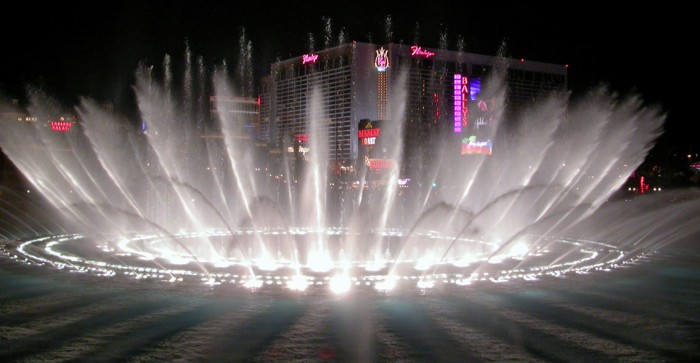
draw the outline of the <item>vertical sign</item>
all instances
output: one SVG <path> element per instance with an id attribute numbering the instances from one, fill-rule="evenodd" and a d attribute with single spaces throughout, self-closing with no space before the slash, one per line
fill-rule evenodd
<path id="1" fill-rule="evenodd" d="M 460 92 L 462 105 L 461 104 L 462 118 L 462 126 L 467 128 L 468 124 L 468 112 L 469 114 L 468 102 L 470 97 L 469 92 L 469 80 L 467 76 L 462 76 L 461 83 L 462 88 Z"/>
<path id="2" fill-rule="evenodd" d="M 459 74 L 454 74 L 453 83 L 454 89 L 453 87 L 454 110 L 454 133 L 461 133 L 462 131 L 462 82 L 462 76 Z"/>

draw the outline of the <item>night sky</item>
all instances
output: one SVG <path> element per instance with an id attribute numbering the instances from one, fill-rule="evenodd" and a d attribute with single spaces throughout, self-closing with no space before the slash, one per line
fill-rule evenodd
<path id="1" fill-rule="evenodd" d="M 457 36 L 463 35 L 467 52 L 494 54 L 505 40 L 508 56 L 569 65 L 569 87 L 576 95 L 601 83 L 622 94 L 639 93 L 647 103 L 660 105 L 668 114 L 667 131 L 660 141 L 667 146 L 677 145 L 684 151 L 698 151 L 698 144 L 690 130 L 694 119 L 689 111 L 693 93 L 681 90 L 685 84 L 691 89 L 697 82 L 697 72 L 692 59 L 684 55 L 692 47 L 691 34 L 692 12 L 687 9 L 656 7 L 611 8 L 605 3 L 562 4 L 561 8 L 476 2 L 451 2 L 430 0 L 413 6 L 407 2 L 289 1 L 282 5 L 267 1 L 184 1 L 58 2 L 48 5 L 15 1 L 12 12 L 4 8 L 4 19 L 0 24 L 4 50 L 0 70 L 0 91 L 10 97 L 24 99 L 26 85 L 40 86 L 67 105 L 74 104 L 80 95 L 113 102 L 118 110 L 133 103 L 133 75 L 139 62 L 160 65 L 165 54 L 171 54 L 174 63 L 182 61 L 187 39 L 194 55 L 203 55 L 207 64 L 219 64 L 225 58 L 232 69 L 237 61 L 239 35 L 243 26 L 253 45 L 256 78 L 269 73 L 269 64 L 278 58 L 285 59 L 308 51 L 308 33 L 313 33 L 317 49 L 323 48 L 323 17 L 331 18 L 334 38 L 342 26 L 351 40 L 385 43 L 384 19 L 391 14 L 395 42 L 413 43 L 416 21 L 420 28 L 420 46 L 437 48 L 441 29 L 448 33 L 448 48 L 455 49 Z"/>

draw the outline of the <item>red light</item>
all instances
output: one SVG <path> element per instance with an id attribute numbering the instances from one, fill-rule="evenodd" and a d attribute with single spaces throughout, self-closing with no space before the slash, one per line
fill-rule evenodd
<path id="1" fill-rule="evenodd" d="M 259 95 L 257 98 L 257 106 L 260 107 L 261 105 L 261 98 Z"/>
<path id="2" fill-rule="evenodd" d="M 51 130 L 57 132 L 66 132 L 70 130 L 70 129 L 73 125 L 73 123 L 69 121 L 51 121 L 50 124 Z"/>
<path id="3" fill-rule="evenodd" d="M 297 141 L 301 143 L 307 143 L 309 138 L 309 135 L 307 134 L 295 134 L 294 136 Z"/>
<path id="4" fill-rule="evenodd" d="M 640 193 L 643 194 L 649 189 L 649 184 L 645 183 L 645 179 L 644 176 L 641 176 L 640 179 Z"/>
<path id="5" fill-rule="evenodd" d="M 565 64 L 565 68 L 569 68 L 569 64 Z"/>
<path id="6" fill-rule="evenodd" d="M 520 59 L 520 62 L 524 62 L 525 60 L 524 59 Z"/>
<path id="7" fill-rule="evenodd" d="M 386 159 L 369 159 L 369 165 L 370 169 L 389 169 L 393 167 L 393 163 L 392 160 Z"/>

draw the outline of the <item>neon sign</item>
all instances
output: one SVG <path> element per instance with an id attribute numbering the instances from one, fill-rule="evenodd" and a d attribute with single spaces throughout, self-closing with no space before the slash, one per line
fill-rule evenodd
<path id="1" fill-rule="evenodd" d="M 425 50 L 423 50 L 420 46 L 414 45 L 415 46 L 411 46 L 411 56 L 422 56 L 426 58 L 426 59 L 431 57 L 435 55 L 435 54 L 436 53 Z"/>
<path id="2" fill-rule="evenodd" d="M 465 128 L 468 124 L 467 121 L 469 109 L 468 107 L 469 95 L 469 80 L 467 76 L 463 76 L 459 74 L 455 74 L 453 78 L 453 91 L 454 109 L 453 107 L 454 115 L 454 133 L 461 133 L 463 125 Z"/>
<path id="3" fill-rule="evenodd" d="M 316 62 L 318 58 L 318 54 L 303 54 L 302 57 L 302 64 L 313 63 L 315 63 Z"/>
<path id="4" fill-rule="evenodd" d="M 364 129 L 358 130 L 358 137 L 361 138 L 374 137 L 378 137 L 380 133 L 380 129 L 378 128 L 372 128 L 368 129 Z"/>
<path id="5" fill-rule="evenodd" d="M 461 149 L 461 155 L 475 154 L 492 155 L 492 144 L 490 140 L 484 141 L 477 141 L 476 136 L 471 136 L 462 140 Z"/>
<path id="6" fill-rule="evenodd" d="M 464 76 L 462 78 L 461 100 L 462 104 L 462 126 L 466 127 L 468 124 L 468 116 L 469 110 L 468 106 L 469 96 L 469 82 L 468 77 Z"/>
<path id="7" fill-rule="evenodd" d="M 70 130 L 73 125 L 73 123 L 69 121 L 51 121 L 50 124 L 51 130 L 57 132 L 66 132 Z"/>
<path id="8" fill-rule="evenodd" d="M 388 50 L 386 50 L 382 47 L 378 50 L 376 50 L 375 65 L 375 66 L 379 72 L 385 72 L 389 65 Z"/>
<path id="9" fill-rule="evenodd" d="M 368 119 L 363 119 L 358 126 L 358 138 L 361 145 L 366 146 L 372 146 L 376 145 L 381 132 L 380 124 L 381 126 L 381 121 L 371 121 Z"/>
<path id="10" fill-rule="evenodd" d="M 469 87 L 470 95 L 470 99 L 471 101 L 475 101 L 477 100 L 477 96 L 481 91 L 481 80 L 478 78 L 472 78 Z"/>

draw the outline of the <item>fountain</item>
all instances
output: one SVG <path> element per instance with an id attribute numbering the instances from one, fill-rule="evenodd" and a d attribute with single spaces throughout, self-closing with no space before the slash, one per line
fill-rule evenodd
<path id="1" fill-rule="evenodd" d="M 202 97 L 193 97 L 193 90 L 206 88 L 193 83 L 191 57 L 188 50 L 184 92 L 177 92 L 167 58 L 162 82 L 150 67 L 139 68 L 134 88 L 140 116 L 146 126 L 138 133 L 119 116 L 86 97 L 74 108 L 81 122 L 72 132 L 57 134 L 38 122 L 4 124 L 0 147 L 50 205 L 61 228 L 21 233 L 9 228 L 1 229 L 4 253 L 27 263 L 110 277 L 121 276 L 169 281 L 200 281 L 211 285 L 232 284 L 253 288 L 280 286 L 303 291 L 311 286 L 327 287 L 337 293 L 364 286 L 387 292 L 401 285 L 427 289 L 442 285 L 467 285 L 482 281 L 535 280 L 543 277 L 606 270 L 631 263 L 664 245 L 693 232 L 694 219 L 685 215 L 697 203 L 693 193 L 660 194 L 637 202 L 607 202 L 642 161 L 659 135 L 664 117 L 657 108 L 645 107 L 639 97 L 619 97 L 599 88 L 575 103 L 565 94 L 553 94 L 515 120 L 508 120 L 498 113 L 494 138 L 508 143 L 492 156 L 461 159 L 440 149 L 423 181 L 412 183 L 410 194 L 399 188 L 403 142 L 397 136 L 387 153 L 395 163 L 384 188 L 330 187 L 320 88 L 313 90 L 307 128 L 311 150 L 303 168 L 284 153 L 275 164 L 257 152 L 250 138 L 244 137 L 242 121 L 227 113 L 218 114 L 212 126 L 202 124 Z M 63 109 L 42 92 L 32 90 L 29 112 L 32 116 L 63 114 Z M 236 95 L 223 67 L 213 73 L 213 93 L 219 101 Z M 498 110 L 506 107 L 505 86 L 501 75 L 495 73 L 489 81 Z M 406 92 L 395 92 L 389 104 L 394 120 L 403 120 Z M 404 124 L 387 121 L 387 135 L 401 135 Z M 201 57 L 198 63 L 200 84 L 204 70 Z M 676 198 L 675 203 L 654 204 L 660 200 Z"/>

